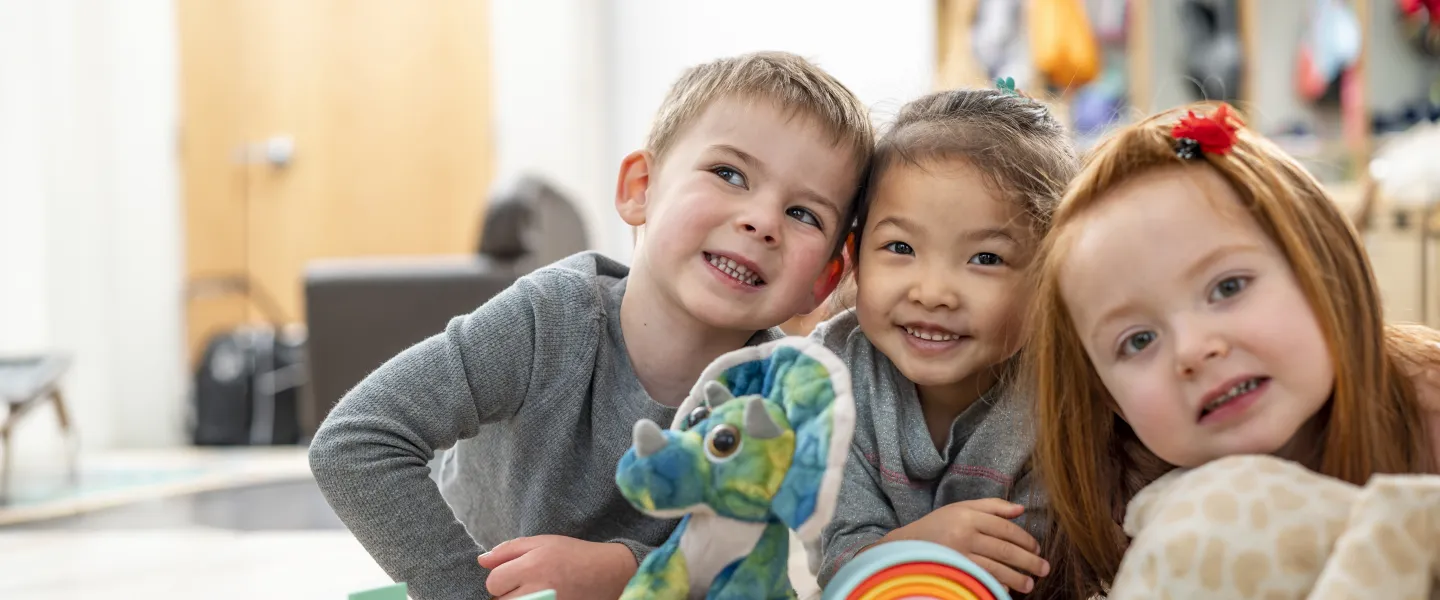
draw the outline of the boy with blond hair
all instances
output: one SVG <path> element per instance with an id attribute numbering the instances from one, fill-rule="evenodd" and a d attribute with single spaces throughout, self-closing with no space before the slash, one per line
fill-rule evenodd
<path id="1" fill-rule="evenodd" d="M 677 522 L 647 518 L 627 504 L 614 481 L 615 466 L 630 444 L 632 427 L 640 418 L 668 423 L 705 366 L 724 352 L 780 338 L 779 323 L 812 310 L 833 291 L 840 273 L 839 252 L 874 142 L 866 109 L 851 92 L 827 73 L 798 56 L 771 52 L 729 58 L 695 66 L 675 83 L 660 110 L 644 149 L 628 154 L 620 165 L 615 208 L 625 222 L 646 232 L 629 268 L 594 253 L 580 253 L 526 276 L 470 314 L 453 319 L 443 332 L 399 354 L 361 382 L 335 407 L 313 440 L 309 459 L 320 488 L 341 519 L 392 578 L 407 582 L 414 598 L 512 598 L 549 588 L 563 598 L 617 597 L 648 551 L 669 536 Z M 436 486 L 425 466 L 439 450 L 454 447 L 443 457 Z"/>

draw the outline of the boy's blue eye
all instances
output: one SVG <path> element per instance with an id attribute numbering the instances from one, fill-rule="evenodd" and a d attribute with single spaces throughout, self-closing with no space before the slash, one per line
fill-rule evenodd
<path id="1" fill-rule="evenodd" d="M 1229 277 L 1218 282 L 1212 290 L 1209 298 L 1211 302 L 1217 302 L 1235 296 L 1245 289 L 1248 285 L 1250 278 L 1237 276 L 1235 277 Z"/>
<path id="2" fill-rule="evenodd" d="M 787 215 L 799 221 L 813 226 L 817 228 L 823 229 L 820 219 L 811 211 L 805 208 L 799 207 L 792 207 L 786 210 Z"/>
<path id="3" fill-rule="evenodd" d="M 1121 344 L 1120 353 L 1123 357 L 1135 354 L 1143 350 L 1155 341 L 1155 332 L 1147 331 L 1142 331 L 1131 335 L 1124 339 Z"/>
<path id="4" fill-rule="evenodd" d="M 745 176 L 736 169 L 726 166 L 718 166 L 710 171 L 731 185 L 742 188 L 748 189 L 748 184 Z"/>
<path id="5" fill-rule="evenodd" d="M 1003 259 L 997 254 L 986 252 L 981 252 L 971 257 L 968 262 L 972 264 L 984 266 L 999 266 L 1005 264 Z"/>
<path id="6" fill-rule="evenodd" d="M 882 248 L 896 254 L 905 255 L 914 255 L 914 250 L 910 245 L 904 242 L 896 241 L 885 244 Z"/>

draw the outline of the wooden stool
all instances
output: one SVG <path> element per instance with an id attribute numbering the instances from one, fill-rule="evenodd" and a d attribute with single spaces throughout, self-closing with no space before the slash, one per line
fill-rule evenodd
<path id="1" fill-rule="evenodd" d="M 67 464 L 71 483 L 77 479 L 77 456 L 78 438 L 72 424 L 59 387 L 60 378 L 68 371 L 71 362 L 68 356 L 52 354 L 46 355 L 12 356 L 0 357 L 0 407 L 6 411 L 3 422 L 0 422 L 0 450 L 3 454 L 3 461 L 0 465 L 0 504 L 9 503 L 10 479 L 13 459 L 12 434 L 20 419 L 32 409 L 48 400 L 53 403 L 67 448 Z"/>

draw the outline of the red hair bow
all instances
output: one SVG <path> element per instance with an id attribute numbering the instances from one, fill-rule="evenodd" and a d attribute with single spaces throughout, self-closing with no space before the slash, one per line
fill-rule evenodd
<path id="1" fill-rule="evenodd" d="M 1181 158 L 1190 159 L 1198 157 L 1199 153 L 1222 155 L 1229 152 L 1236 141 L 1239 127 L 1227 104 L 1221 104 L 1213 114 L 1206 116 L 1198 116 L 1191 110 L 1172 127 L 1172 135 L 1177 141 L 1176 152 Z"/>

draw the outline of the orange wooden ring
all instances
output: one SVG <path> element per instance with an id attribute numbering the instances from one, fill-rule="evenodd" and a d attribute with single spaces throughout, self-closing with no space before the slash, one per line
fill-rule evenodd
<path id="1" fill-rule="evenodd" d="M 978 600 L 996 600 L 985 586 L 972 576 L 957 568 L 937 563 L 907 563 L 882 570 L 870 576 L 847 596 L 847 600 L 858 600 L 871 589 L 890 579 L 911 575 L 933 575 L 952 580 L 976 594 Z"/>

